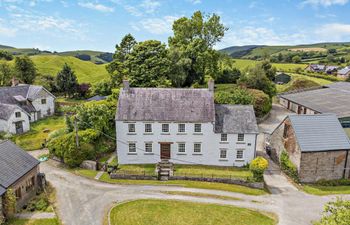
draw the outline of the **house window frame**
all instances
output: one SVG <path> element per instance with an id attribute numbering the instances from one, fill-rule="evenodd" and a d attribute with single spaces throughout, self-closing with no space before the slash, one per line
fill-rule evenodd
<path id="1" fill-rule="evenodd" d="M 202 133 L 202 124 L 198 123 L 194 124 L 194 133 Z"/>
<path id="2" fill-rule="evenodd" d="M 46 105 L 47 104 L 47 100 L 48 99 L 45 98 L 41 99 L 41 103 L 42 105 Z"/>
<path id="3" fill-rule="evenodd" d="M 128 145 L 128 153 L 135 154 L 137 153 L 136 146 L 136 142 L 129 142 Z M 133 147 L 130 146 L 133 145 Z M 133 151 L 130 150 L 133 149 Z"/>
<path id="4" fill-rule="evenodd" d="M 244 149 L 237 149 L 236 152 L 236 159 L 239 160 L 243 160 L 244 158 Z"/>
<path id="5" fill-rule="evenodd" d="M 245 138 L 245 134 L 243 133 L 238 133 L 237 140 L 239 142 L 244 142 Z"/>
<path id="6" fill-rule="evenodd" d="M 15 117 L 17 118 L 21 118 L 21 112 L 15 112 Z"/>
<path id="7" fill-rule="evenodd" d="M 145 153 L 152 153 L 153 151 L 153 143 L 151 142 L 145 142 Z"/>
<path id="8" fill-rule="evenodd" d="M 182 123 L 178 124 L 178 133 L 186 133 L 186 124 Z"/>
<path id="9" fill-rule="evenodd" d="M 202 153 L 202 143 L 198 142 L 195 142 L 193 146 L 193 151 L 195 154 L 199 154 Z M 198 148 L 199 145 L 199 150 Z"/>
<path id="10" fill-rule="evenodd" d="M 128 133 L 136 133 L 136 124 L 134 123 L 129 123 L 128 126 Z"/>
<path id="11" fill-rule="evenodd" d="M 145 133 L 152 133 L 153 129 L 152 128 L 152 124 L 150 123 L 146 123 L 145 126 Z"/>
<path id="12" fill-rule="evenodd" d="M 170 127 L 171 126 L 167 123 L 164 123 L 160 126 L 162 126 L 162 133 L 169 133 Z"/>
<path id="13" fill-rule="evenodd" d="M 227 133 L 222 133 L 220 137 L 221 142 L 227 142 L 228 141 L 228 137 Z"/>
<path id="14" fill-rule="evenodd" d="M 227 159 L 227 149 L 220 149 L 220 151 L 219 158 L 222 159 Z M 222 156 L 224 155 L 224 157 Z M 223 153 L 224 151 L 224 154 Z"/>
<path id="15" fill-rule="evenodd" d="M 185 153 L 186 153 L 186 143 L 184 142 L 179 142 L 177 147 L 178 153 L 181 153 L 179 154 L 183 153 L 182 154 Z M 183 149 L 180 148 L 181 145 L 183 145 Z"/>

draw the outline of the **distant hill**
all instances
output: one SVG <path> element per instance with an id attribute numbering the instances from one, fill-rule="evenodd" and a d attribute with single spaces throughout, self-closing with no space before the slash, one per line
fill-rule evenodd
<path id="1" fill-rule="evenodd" d="M 293 45 L 276 46 L 260 45 L 233 46 L 231 47 L 225 48 L 220 51 L 229 55 L 233 58 L 247 59 L 258 60 L 264 57 L 264 55 L 275 56 L 281 53 L 282 54 L 294 53 L 297 52 L 306 54 L 312 52 L 316 56 L 310 57 L 309 56 L 306 60 L 302 60 L 302 62 L 307 63 L 312 63 L 317 62 L 326 58 L 328 50 L 332 49 L 336 49 L 335 57 L 345 57 L 350 61 L 350 42 L 331 42 L 327 43 L 317 43 L 313 44 Z"/>
<path id="2" fill-rule="evenodd" d="M 83 61 L 90 61 L 96 64 L 105 64 L 111 62 L 113 59 L 113 53 L 97 51 L 85 50 L 68 51 L 64 52 L 56 52 L 46 51 L 35 48 L 17 48 L 9 46 L 1 45 L 0 46 L 0 50 L 5 50 L 13 54 L 14 55 L 26 55 L 30 56 L 39 55 L 53 55 L 66 56 L 70 56 L 75 57 Z"/>

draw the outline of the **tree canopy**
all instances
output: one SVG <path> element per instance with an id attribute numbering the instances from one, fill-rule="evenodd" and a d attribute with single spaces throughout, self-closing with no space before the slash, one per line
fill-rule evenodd
<path id="1" fill-rule="evenodd" d="M 23 82 L 27 84 L 32 84 L 34 81 L 36 77 L 37 73 L 36 68 L 32 60 L 27 56 L 22 56 L 20 57 L 16 57 L 15 60 L 15 66 L 14 66 L 16 77 Z"/>
<path id="2" fill-rule="evenodd" d="M 73 70 L 66 64 L 65 64 L 60 72 L 57 74 L 56 79 L 56 85 L 59 92 L 63 93 L 69 97 L 71 97 L 76 92 L 78 85 L 77 77 L 76 76 Z"/>

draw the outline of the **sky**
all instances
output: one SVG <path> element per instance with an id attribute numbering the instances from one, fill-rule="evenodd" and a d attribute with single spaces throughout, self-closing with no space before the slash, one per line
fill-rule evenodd
<path id="1" fill-rule="evenodd" d="M 168 37 L 172 35 L 172 25 L 173 21 L 184 16 L 189 17 L 196 11 L 200 10 L 207 14 L 217 13 L 224 25 L 229 28 L 222 41 L 214 47 L 218 49 L 231 46 L 256 44 L 263 45 L 289 45 L 322 42 L 331 42 L 350 41 L 350 0 L 227 0 L 79 0 L 75 1 L 69 0 L 0 0 L 0 44 L 22 48 L 27 47 L 53 51 L 84 50 L 94 50 L 114 52 L 115 46 L 125 34 L 130 33 L 139 41 L 154 39 L 167 43 Z"/>

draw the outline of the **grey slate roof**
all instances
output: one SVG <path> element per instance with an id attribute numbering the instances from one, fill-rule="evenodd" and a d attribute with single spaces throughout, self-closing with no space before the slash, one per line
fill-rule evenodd
<path id="1" fill-rule="evenodd" d="M 303 91 L 295 93 L 285 93 L 280 95 L 280 97 L 301 105 L 316 111 L 320 113 L 334 113 L 340 118 L 346 117 L 350 117 L 350 82 L 338 82 L 326 85 L 322 88 L 314 90 Z"/>
<path id="2" fill-rule="evenodd" d="M 317 114 L 315 115 L 290 115 L 288 116 L 290 120 L 296 136 L 296 138 L 302 152 L 328 151 L 335 150 L 350 150 L 350 144 L 349 139 L 336 116 L 337 115 L 331 114 Z"/>
<path id="3" fill-rule="evenodd" d="M 6 191 L 6 189 L 1 186 L 0 187 L 0 198 Z"/>
<path id="4" fill-rule="evenodd" d="M 207 89 L 191 89 L 169 88 L 129 88 L 129 91 L 122 89 L 119 96 L 118 107 L 118 111 L 116 116 L 116 120 L 123 121 L 165 121 L 188 122 L 213 122 L 215 118 L 214 100 L 213 93 Z"/>
<path id="5" fill-rule="evenodd" d="M 0 141 L 0 186 L 7 188 L 13 184 L 19 179 L 31 170 L 37 166 L 40 162 L 9 140 Z"/>
<path id="6" fill-rule="evenodd" d="M 215 104 L 215 114 L 216 118 L 215 123 L 215 132 L 218 133 L 229 133 L 227 134 L 233 133 L 237 134 L 238 133 L 259 133 L 253 106 L 249 105 L 237 105 Z"/>
<path id="7" fill-rule="evenodd" d="M 33 97 L 33 93 L 41 86 L 25 85 L 19 85 L 21 86 L 9 87 L 1 87 L 0 90 L 0 103 L 8 104 L 12 105 L 16 105 L 18 106 L 28 113 L 34 112 L 36 111 L 34 107 L 30 102 L 26 104 L 24 104 L 16 100 L 17 99 L 13 96 L 21 96 L 26 99 L 27 99 L 28 93 L 31 92 L 30 96 Z M 0 112 L 4 110 L 0 108 Z"/>
<path id="8" fill-rule="evenodd" d="M 345 75 L 349 73 L 350 73 L 350 67 L 346 67 L 338 71 L 338 74 L 341 75 Z"/>
<path id="9" fill-rule="evenodd" d="M 17 107 L 15 105 L 11 105 L 5 104 L 0 103 L 0 119 L 4 120 L 8 120 L 13 113 Z"/>

